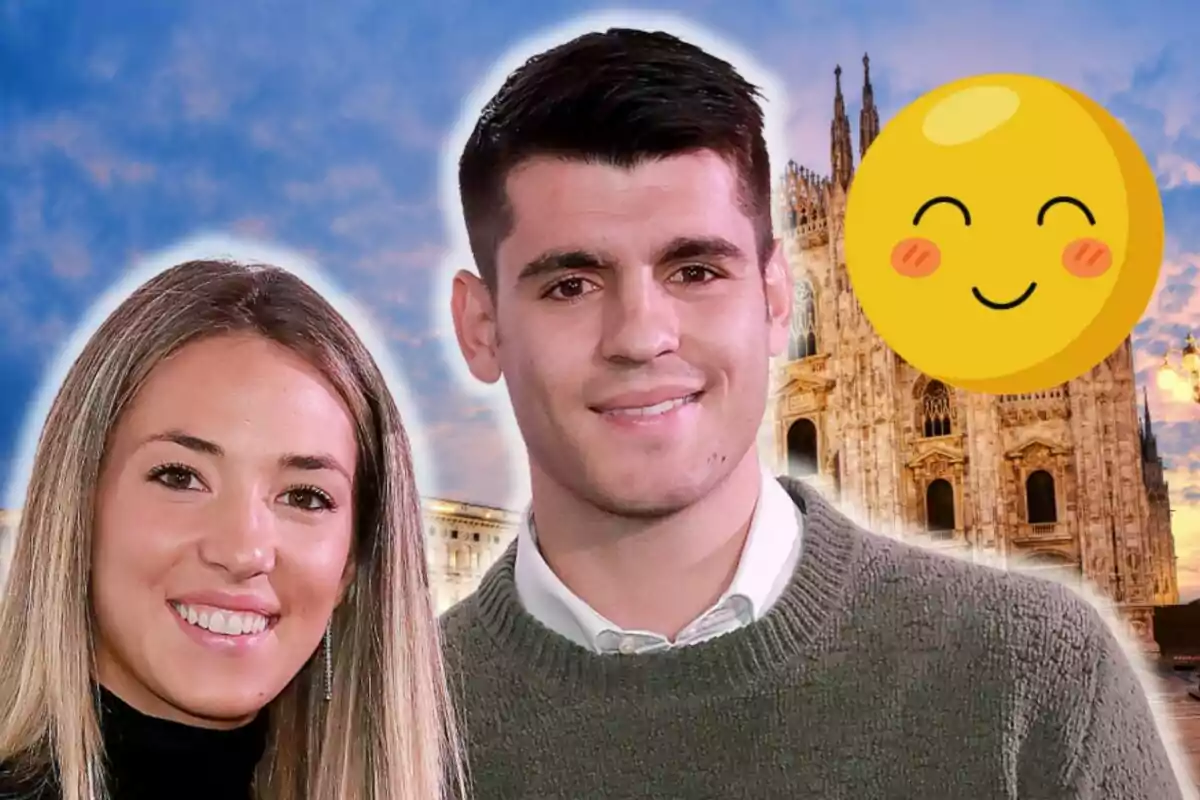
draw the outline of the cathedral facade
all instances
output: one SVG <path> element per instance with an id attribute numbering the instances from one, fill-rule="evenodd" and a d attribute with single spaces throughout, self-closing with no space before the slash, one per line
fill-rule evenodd
<path id="1" fill-rule="evenodd" d="M 778 469 L 819 484 L 871 529 L 889 535 L 922 537 L 931 544 L 1051 572 L 1060 579 L 1088 582 L 1120 610 L 1135 635 L 1151 645 L 1152 606 L 1179 602 L 1167 490 L 1148 411 L 1139 412 L 1130 339 L 1089 374 L 1043 392 L 998 396 L 958 391 L 917 371 L 884 344 L 861 312 L 846 271 L 842 232 L 846 199 L 853 180 L 856 156 L 838 67 L 835 72 L 829 175 L 789 163 L 781 185 L 778 220 L 796 282 L 790 353 L 775 366 L 773 397 L 763 437 Z M 869 74 L 866 55 L 857 151 L 861 159 L 881 129 Z"/>

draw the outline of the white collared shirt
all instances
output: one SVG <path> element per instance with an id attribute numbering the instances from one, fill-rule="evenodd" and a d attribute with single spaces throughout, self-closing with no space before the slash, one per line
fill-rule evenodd
<path id="1" fill-rule="evenodd" d="M 644 653 L 696 644 L 738 629 L 762 617 L 779 598 L 792 575 L 800 554 L 801 524 L 796 505 L 776 479 L 764 467 L 759 498 L 733 581 L 717 602 L 681 631 L 674 641 L 654 632 L 621 629 L 573 593 L 555 574 L 540 554 L 530 508 L 525 513 L 518 533 L 514 581 L 518 596 L 526 611 L 551 630 L 596 653 Z"/>

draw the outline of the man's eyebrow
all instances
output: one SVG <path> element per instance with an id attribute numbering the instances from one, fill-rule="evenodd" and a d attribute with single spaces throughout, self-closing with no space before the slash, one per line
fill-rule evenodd
<path id="1" fill-rule="evenodd" d="M 525 265 L 518 276 L 518 282 L 559 272 L 580 269 L 614 269 L 616 265 L 613 259 L 585 250 L 566 250 L 545 252 Z M 723 237 L 680 236 L 673 239 L 658 251 L 654 262 L 660 264 L 699 258 L 744 258 L 743 250 Z"/>
<path id="2" fill-rule="evenodd" d="M 675 238 L 661 249 L 656 259 L 656 263 L 666 263 L 701 258 L 723 258 L 736 259 L 745 257 L 743 251 L 732 242 L 722 237 L 695 237 L 685 236 Z"/>
<path id="3" fill-rule="evenodd" d="M 518 276 L 518 282 L 555 273 L 577 269 L 611 269 L 614 265 L 613 261 L 594 253 L 582 250 L 569 250 L 565 251 L 550 251 L 539 256 L 525 265 Z"/>

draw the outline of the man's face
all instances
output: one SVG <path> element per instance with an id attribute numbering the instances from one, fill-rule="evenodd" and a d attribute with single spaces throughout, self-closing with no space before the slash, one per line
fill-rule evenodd
<path id="1" fill-rule="evenodd" d="M 702 498 L 744 460 L 753 447 L 765 411 L 769 358 L 786 347 L 791 277 L 778 251 L 760 268 L 755 227 L 739 202 L 737 171 L 715 153 L 701 152 L 645 162 L 631 169 L 547 157 L 528 160 L 510 174 L 506 188 L 515 224 L 497 252 L 497 278 L 494 296 L 476 279 L 461 274 L 455 284 L 454 310 L 460 344 L 475 376 L 490 383 L 503 375 L 530 457 L 535 483 L 556 485 L 610 513 L 638 517 L 671 514 Z"/>

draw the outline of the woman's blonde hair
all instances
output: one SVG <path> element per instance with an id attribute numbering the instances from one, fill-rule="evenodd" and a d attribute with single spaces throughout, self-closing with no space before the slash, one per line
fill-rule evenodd
<path id="1" fill-rule="evenodd" d="M 102 744 L 94 695 L 94 633 L 89 595 L 95 494 L 107 442 L 120 417 L 156 365 L 189 343 L 221 334 L 257 334 L 297 352 L 337 388 L 355 423 L 359 451 L 355 491 L 354 579 L 333 620 L 333 698 L 326 702 L 319 658 L 311 660 L 268 707 L 271 734 L 256 776 L 256 797 L 265 800 L 430 800 L 462 793 L 464 773 L 442 664 L 437 623 L 429 591 L 422 519 L 407 435 L 383 375 L 353 329 L 324 298 L 298 277 L 277 267 L 217 261 L 194 261 L 172 267 L 143 284 L 103 322 L 72 365 L 51 406 L 36 449 L 0 616 L 0 761 L 32 774 L 54 775 L 65 800 L 103 799 Z"/>

